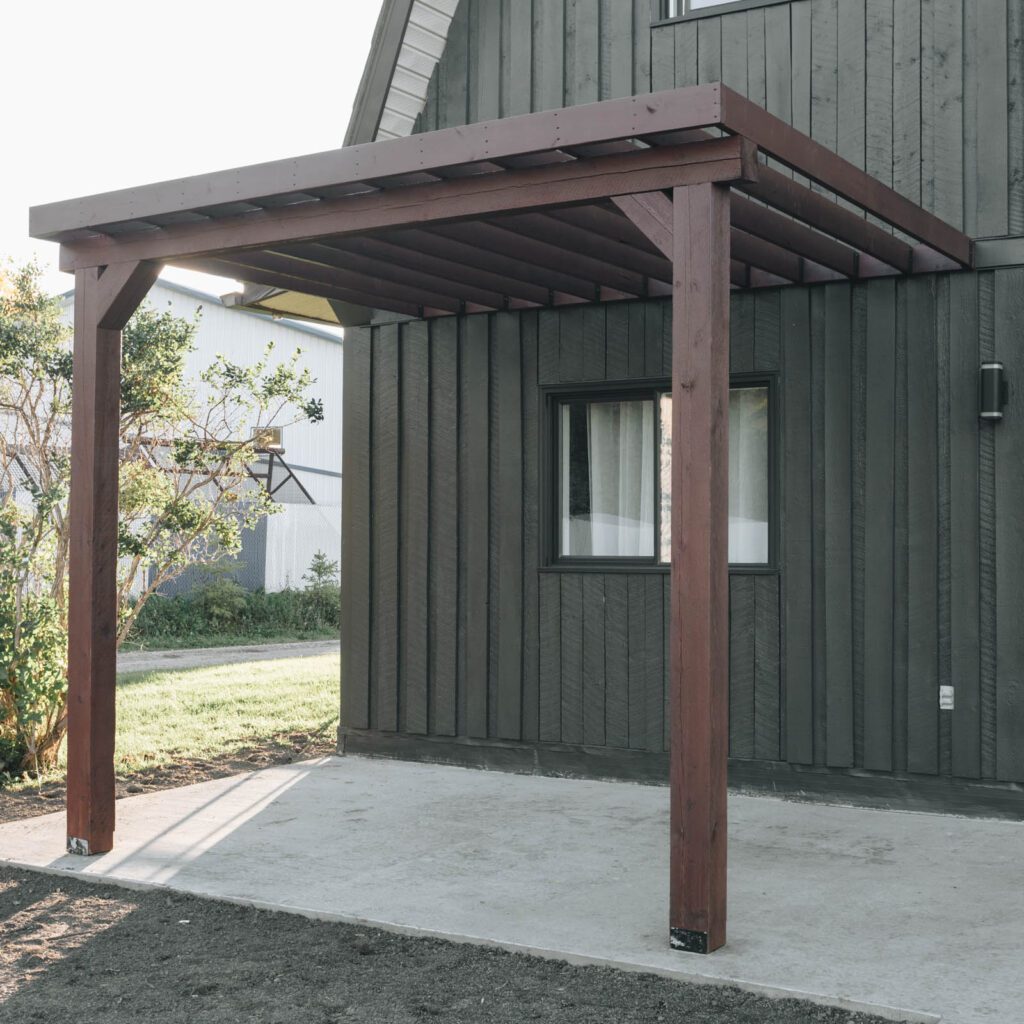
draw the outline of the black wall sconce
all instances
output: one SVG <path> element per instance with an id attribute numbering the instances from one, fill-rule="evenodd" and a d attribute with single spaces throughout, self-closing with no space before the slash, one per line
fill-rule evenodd
<path id="1" fill-rule="evenodd" d="M 979 416 L 981 420 L 998 422 L 1003 419 L 1003 410 L 1009 397 L 1009 387 L 1005 377 L 1005 370 L 1003 362 L 986 362 L 981 364 L 979 375 Z"/>

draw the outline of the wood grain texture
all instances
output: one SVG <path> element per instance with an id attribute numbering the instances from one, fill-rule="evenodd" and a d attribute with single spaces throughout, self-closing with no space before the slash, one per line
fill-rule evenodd
<path id="1" fill-rule="evenodd" d="M 497 639 L 496 718 L 496 735 L 502 739 L 520 740 L 522 731 L 523 619 L 523 590 L 522 585 L 523 549 L 522 362 L 519 319 L 515 314 L 505 313 L 495 317 L 493 350 L 496 433 L 493 442 L 497 455 L 495 462 L 497 477 L 492 493 L 495 499 L 491 509 L 491 530 L 497 541 L 496 563 L 493 567 L 496 590 L 492 611 Z"/>
<path id="2" fill-rule="evenodd" d="M 781 756 L 780 657 L 780 581 L 778 576 L 770 575 L 753 576 L 755 605 L 754 632 L 754 743 L 753 757 L 759 760 L 779 760 Z"/>
<path id="3" fill-rule="evenodd" d="M 922 94 L 921 146 L 922 150 L 922 202 L 926 208 L 956 226 L 963 224 L 964 144 L 963 29 L 964 19 L 963 0 L 934 0 L 921 6 Z"/>
<path id="4" fill-rule="evenodd" d="M 965 229 L 969 235 L 983 237 L 1007 233 L 1009 218 L 1009 196 L 1007 186 L 1009 167 L 1009 108 L 1007 64 L 1007 0 L 989 0 L 985 3 L 968 3 L 964 8 L 965 84 Z"/>
<path id="5" fill-rule="evenodd" d="M 893 188 L 917 203 L 921 200 L 921 5 L 918 0 L 902 0 L 894 5 L 893 50 Z"/>
<path id="6" fill-rule="evenodd" d="M 490 474 L 489 357 L 489 324 L 486 315 L 465 318 L 461 344 L 461 392 L 462 424 L 460 478 L 461 529 L 460 552 L 464 609 L 465 674 L 461 682 L 464 693 L 466 734 L 472 737 L 486 737 L 488 733 L 489 607 L 490 599 L 489 582 L 490 528 L 489 505 Z"/>
<path id="7" fill-rule="evenodd" d="M 996 640 L 997 616 L 996 451 L 996 431 L 982 428 L 978 433 L 979 447 L 979 582 L 980 714 L 981 774 L 984 779 L 994 778 L 996 774 L 997 645 Z M 996 273 L 978 274 L 978 332 L 979 354 L 981 361 L 990 361 L 996 358 L 995 288 Z"/>
<path id="8" fill-rule="evenodd" d="M 605 604 L 604 577 L 596 572 L 582 575 L 582 637 L 583 735 L 582 742 L 589 746 L 604 746 L 606 741 L 605 718 Z"/>
<path id="9" fill-rule="evenodd" d="M 75 852 L 98 854 L 112 850 L 115 823 L 115 780 L 114 776 L 116 644 L 117 630 L 118 449 L 120 402 L 121 332 L 100 328 L 100 276 L 97 270 L 84 270 L 75 274 L 71 479 L 69 519 L 68 744 L 67 838 L 76 842 Z"/>
<path id="10" fill-rule="evenodd" d="M 749 759 L 754 757 L 755 665 L 755 576 L 733 575 L 730 579 L 729 713 L 729 753 L 731 757 Z"/>
<path id="11" fill-rule="evenodd" d="M 852 365 L 851 333 L 852 295 L 850 285 L 828 285 L 825 296 L 825 332 L 823 337 L 825 364 L 824 495 L 824 630 L 825 652 L 826 762 L 831 768 L 853 766 L 852 594 L 852 479 L 851 475 L 852 427 L 851 389 Z"/>
<path id="12" fill-rule="evenodd" d="M 604 626 L 606 709 L 605 713 L 607 742 L 609 746 L 625 748 L 629 746 L 629 605 L 627 577 L 621 574 L 610 574 L 605 577 L 605 622 Z"/>
<path id="13" fill-rule="evenodd" d="M 538 314 L 531 313 L 523 316 L 520 322 L 521 333 L 523 434 L 522 439 L 523 465 L 523 554 L 522 577 L 523 599 L 523 673 L 522 730 L 524 741 L 537 740 L 539 727 L 539 638 L 540 634 L 538 569 L 541 563 L 541 533 L 546 514 L 540 503 L 541 486 L 540 473 L 540 424 L 541 406 L 537 386 L 538 362 Z"/>
<path id="14" fill-rule="evenodd" d="M 401 727 L 404 732 L 424 735 L 428 732 L 429 586 L 430 402 L 430 369 L 428 324 L 414 321 L 401 326 L 401 473 L 399 499 L 401 522 L 399 577 L 400 613 L 400 631 Z"/>
<path id="15" fill-rule="evenodd" d="M 783 499 L 786 513 L 782 521 L 783 560 L 786 567 L 784 596 L 785 662 L 784 668 L 786 725 L 785 758 L 794 763 L 809 764 L 813 763 L 813 641 L 811 449 L 811 346 L 808 290 L 801 288 L 788 288 L 781 293 L 781 313 L 783 328 Z"/>
<path id="16" fill-rule="evenodd" d="M 980 668 L 980 592 L 979 431 L 977 415 L 977 374 L 981 359 L 978 340 L 978 283 L 974 275 L 953 275 L 950 279 L 949 311 L 951 326 L 949 452 L 948 474 L 950 479 L 951 674 L 955 692 L 955 709 L 952 722 L 952 774 L 962 778 L 979 778 L 981 773 Z"/>
<path id="17" fill-rule="evenodd" d="M 453 318 L 444 318 L 431 324 L 430 345 L 430 498 L 429 576 L 431 733 L 454 736 L 457 730 L 458 550 L 459 488 L 458 453 L 458 321 Z"/>
<path id="18" fill-rule="evenodd" d="M 931 775 L 938 772 L 938 610 L 937 606 L 938 524 L 937 489 L 937 378 L 934 281 L 925 278 L 906 282 L 908 310 L 907 325 L 907 459 L 908 469 L 907 498 L 908 570 L 906 599 L 908 607 L 907 672 L 907 770 Z"/>
<path id="19" fill-rule="evenodd" d="M 1024 475 L 1020 470 L 1024 455 L 1024 426 L 1020 417 L 1009 413 L 1000 425 L 995 444 L 996 634 L 996 778 L 1009 781 L 1024 782 L 1024 679 L 1020 673 L 1024 662 L 1024 594 L 1015 568 L 1024 564 Z M 1024 267 L 997 271 L 995 276 L 994 319 L 997 352 L 1011 352 L 1024 334 Z"/>
<path id="20" fill-rule="evenodd" d="M 893 690 L 894 528 L 895 331 L 896 293 L 892 282 L 881 282 L 871 286 L 872 299 L 869 304 L 866 345 L 865 442 L 865 462 L 872 470 L 865 475 L 864 632 L 864 730 L 863 767 L 886 772 L 892 768 Z"/>
<path id="21" fill-rule="evenodd" d="M 714 186 L 699 186 L 674 192 L 673 398 L 671 611 L 669 680 L 671 731 L 670 772 L 670 926 L 705 933 L 709 952 L 720 947 L 726 940 L 726 888 L 729 610 L 728 551 L 729 227 L 728 191 Z"/>
<path id="22" fill-rule="evenodd" d="M 342 496 L 341 635 L 341 725 L 353 728 L 368 728 L 370 723 L 371 577 L 371 412 L 372 376 L 371 368 L 372 329 L 350 329 L 346 334 L 343 369 L 343 449 L 342 470 L 345 483 Z"/>
<path id="23" fill-rule="evenodd" d="M 400 366 L 399 329 L 397 325 L 387 325 L 374 330 L 372 357 L 372 473 L 373 491 L 371 516 L 372 584 L 372 691 L 371 706 L 373 727 L 382 731 L 396 731 L 399 724 L 399 555 L 400 533 L 399 510 L 400 418 L 399 409 Z"/>
<path id="24" fill-rule="evenodd" d="M 561 716 L 562 712 L 561 683 L 561 586 L 559 576 L 555 574 L 541 574 L 539 584 L 540 607 L 539 740 L 557 742 L 561 740 Z"/>
<path id="25" fill-rule="evenodd" d="M 583 597 L 582 579 L 580 575 L 560 574 L 561 598 L 560 623 L 561 655 L 561 742 L 578 744 L 583 742 Z"/>

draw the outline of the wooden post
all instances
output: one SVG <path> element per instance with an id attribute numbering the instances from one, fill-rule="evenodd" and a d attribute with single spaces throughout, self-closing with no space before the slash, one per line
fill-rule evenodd
<path id="1" fill-rule="evenodd" d="M 160 269 L 154 264 L 133 263 L 109 269 L 93 268 L 76 271 L 73 364 L 69 571 L 67 831 L 68 852 L 90 855 L 112 850 L 114 828 L 114 757 L 117 606 L 116 595 L 121 329 L 148 289 Z"/>
<path id="2" fill-rule="evenodd" d="M 726 937 L 727 763 L 728 719 L 728 455 L 730 229 L 729 188 L 708 183 L 677 188 L 673 192 L 672 523 L 670 656 L 671 753 L 670 758 L 671 842 L 670 887 L 670 940 L 673 948 L 706 954 L 724 945 Z"/>

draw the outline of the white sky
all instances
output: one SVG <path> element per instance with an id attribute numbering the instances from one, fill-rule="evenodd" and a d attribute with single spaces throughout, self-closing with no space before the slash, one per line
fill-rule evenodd
<path id="1" fill-rule="evenodd" d="M 28 237 L 28 208 L 33 205 L 341 146 L 382 0 L 245 0 L 167 0 L 157 3 L 121 0 L 7 0 L 0 22 L 0 259 L 10 256 L 19 264 L 35 255 L 46 270 L 45 284 L 56 293 L 73 287 L 73 278 L 56 270 L 57 246 Z M 231 288 L 224 280 L 170 269 L 166 276 L 219 294 Z"/>

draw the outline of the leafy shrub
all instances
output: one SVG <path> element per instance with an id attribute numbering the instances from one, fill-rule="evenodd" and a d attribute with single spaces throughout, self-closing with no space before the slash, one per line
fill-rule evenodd
<path id="1" fill-rule="evenodd" d="M 0 505 L 0 774 L 38 773 L 54 764 L 65 727 L 66 663 L 67 643 L 61 608 L 44 576 L 52 555 L 52 545 L 44 542 L 44 534 L 28 535 L 34 524 L 33 515 L 19 509 L 11 499 Z"/>
<path id="2" fill-rule="evenodd" d="M 337 565 L 319 551 L 303 580 L 308 584 L 304 590 L 288 589 L 272 593 L 263 590 L 247 591 L 229 578 L 217 578 L 189 593 L 166 597 L 155 595 L 148 600 L 136 618 L 129 640 L 147 646 L 212 637 L 275 637 L 333 630 L 340 628 L 340 591 Z"/>

